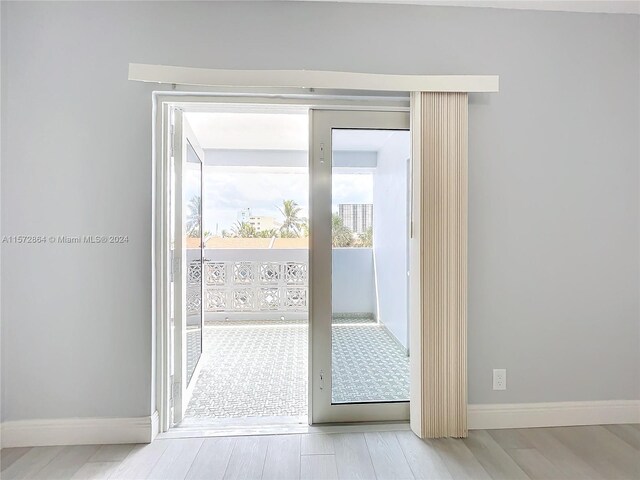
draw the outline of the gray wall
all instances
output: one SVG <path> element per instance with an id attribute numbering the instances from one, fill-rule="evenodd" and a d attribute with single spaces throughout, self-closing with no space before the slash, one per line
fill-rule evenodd
<path id="1" fill-rule="evenodd" d="M 152 408 L 151 235 L 151 91 L 158 86 L 126 81 L 128 62 L 226 68 L 317 69 L 391 73 L 454 74 L 500 74 L 500 94 L 473 96 L 470 109 L 469 400 L 473 403 L 640 398 L 639 311 L 639 19 L 631 16 L 378 5 L 187 2 L 2 2 L 2 161 L 1 200 L 2 234 L 127 234 L 130 242 L 122 246 L 2 246 L 2 419 L 150 415 Z M 508 391 L 491 391 L 491 368 L 508 368 Z"/>
<path id="2" fill-rule="evenodd" d="M 408 175 L 411 139 L 408 130 L 394 133 L 378 152 L 377 159 L 377 167 L 373 176 L 374 181 L 373 226 L 374 240 L 373 247 L 377 282 L 378 318 L 406 349 L 409 345 L 408 328 L 408 278 L 407 273 L 409 269 L 408 246 Z"/>

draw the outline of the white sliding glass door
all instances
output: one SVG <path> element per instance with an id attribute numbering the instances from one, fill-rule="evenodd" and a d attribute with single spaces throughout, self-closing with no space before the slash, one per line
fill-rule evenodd
<path id="1" fill-rule="evenodd" d="M 311 110 L 311 236 L 310 264 L 311 280 L 311 391 L 311 423 L 398 420 L 407 420 L 409 415 L 408 298 L 409 178 L 410 158 L 409 114 L 402 112 Z"/>

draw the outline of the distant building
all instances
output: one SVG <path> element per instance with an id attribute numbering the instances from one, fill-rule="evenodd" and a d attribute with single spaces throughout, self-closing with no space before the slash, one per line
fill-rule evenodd
<path id="1" fill-rule="evenodd" d="M 237 216 L 236 217 L 239 222 L 243 223 L 248 221 L 247 219 L 252 216 L 251 213 L 251 209 L 247 207 L 237 212 Z"/>
<path id="2" fill-rule="evenodd" d="M 253 226 L 258 233 L 269 230 L 275 230 L 279 229 L 281 225 L 276 221 L 274 217 L 268 216 L 250 216 L 247 223 Z"/>
<path id="3" fill-rule="evenodd" d="M 338 204 L 338 215 L 342 220 L 343 224 L 357 234 L 362 234 L 372 227 L 373 219 L 373 204 Z"/>

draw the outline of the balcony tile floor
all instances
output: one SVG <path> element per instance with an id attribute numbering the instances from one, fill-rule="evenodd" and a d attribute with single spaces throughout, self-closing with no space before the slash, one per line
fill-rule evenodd
<path id="1" fill-rule="evenodd" d="M 182 425 L 196 424 L 208 420 L 253 417 L 298 417 L 307 415 L 307 346 L 308 330 L 307 323 L 294 321 L 246 322 L 209 322 L 204 329 L 204 346 L 199 375 Z M 384 400 L 388 401 L 409 399 L 408 358 L 403 348 L 387 333 L 386 329 L 370 319 L 344 317 L 335 320 L 332 333 L 334 350 L 333 373 L 334 384 L 333 402 L 342 402 Z M 195 334 L 188 337 L 191 344 L 198 341 Z"/>

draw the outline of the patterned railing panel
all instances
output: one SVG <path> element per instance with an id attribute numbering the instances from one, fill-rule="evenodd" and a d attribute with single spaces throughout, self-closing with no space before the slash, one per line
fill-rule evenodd
<path id="1" fill-rule="evenodd" d="M 204 288 L 205 294 L 204 311 L 209 312 L 307 311 L 308 303 L 308 267 L 306 263 L 291 261 L 205 261 L 204 266 Z M 187 313 L 197 313 L 200 301 L 198 289 L 202 272 L 200 260 L 193 260 L 188 263 L 187 274 L 188 281 L 187 296 Z"/>

